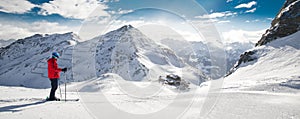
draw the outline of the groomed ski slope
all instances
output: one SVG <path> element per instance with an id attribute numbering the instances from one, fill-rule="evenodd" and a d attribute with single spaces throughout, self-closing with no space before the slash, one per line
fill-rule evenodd
<path id="1" fill-rule="evenodd" d="M 44 102 L 39 99 L 49 94 L 49 89 L 33 89 L 18 87 L 5 87 L 1 86 L 0 113 L 0 119 L 13 119 L 22 118 L 26 119 L 39 118 L 48 119 L 52 118 L 79 119 L 84 119 L 97 118 L 101 119 L 112 118 L 126 118 L 135 119 L 144 118 L 148 119 L 167 118 L 189 118 L 193 119 L 204 118 L 209 118 L 213 119 L 226 118 L 236 119 L 241 118 L 249 119 L 256 118 L 260 119 L 265 118 L 295 119 L 300 117 L 299 113 L 300 99 L 300 93 L 275 93 L 263 91 L 250 91 L 236 90 L 232 88 L 223 88 L 222 92 L 216 92 L 213 88 L 208 96 L 207 93 L 212 82 L 210 81 L 203 84 L 199 87 L 192 86 L 189 92 L 178 92 L 174 87 L 166 86 L 162 86 L 156 82 L 156 83 L 147 90 L 150 92 L 159 88 L 161 88 L 158 93 L 151 96 L 140 97 L 142 92 L 126 86 L 126 91 L 136 91 L 135 96 L 133 96 L 125 92 L 119 87 L 115 85 L 127 84 L 129 82 L 120 82 L 116 83 L 113 79 L 93 79 L 93 80 L 77 83 L 69 84 L 67 94 L 67 98 L 79 98 L 80 102 L 65 102 L 61 101 L 57 102 Z M 140 85 L 138 86 L 148 85 L 148 82 L 136 82 L 131 85 Z M 209 107 L 204 107 L 202 106 L 207 103 L 215 103 Z M 56 96 L 60 96 L 58 92 Z M 79 88 L 78 92 L 75 91 Z"/>

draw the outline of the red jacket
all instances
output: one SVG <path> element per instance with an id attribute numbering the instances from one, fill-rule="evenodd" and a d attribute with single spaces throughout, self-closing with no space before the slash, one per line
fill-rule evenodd
<path id="1" fill-rule="evenodd" d="M 60 78 L 60 73 L 62 70 L 63 69 L 59 68 L 58 69 L 57 60 L 56 58 L 51 58 L 47 61 L 48 63 L 48 77 L 51 79 Z"/>

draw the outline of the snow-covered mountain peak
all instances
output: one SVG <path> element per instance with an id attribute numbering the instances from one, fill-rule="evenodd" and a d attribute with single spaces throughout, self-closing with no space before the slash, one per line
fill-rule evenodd
<path id="1" fill-rule="evenodd" d="M 165 46 L 159 44 L 149 38 L 137 29 L 131 26 L 127 25 L 103 35 L 96 38 L 90 41 L 94 41 L 96 40 L 98 44 L 96 50 L 96 71 L 98 76 L 107 73 L 113 73 L 118 75 L 126 80 L 140 81 L 151 80 L 156 80 L 160 76 L 164 76 L 167 74 L 174 73 L 179 75 L 188 80 L 188 77 L 199 77 L 191 80 L 196 84 L 208 80 L 208 78 L 200 71 L 187 65 L 173 50 Z"/>
<path id="2" fill-rule="evenodd" d="M 136 29 L 131 25 L 125 25 L 123 26 L 117 30 L 121 31 L 126 31 L 132 29 Z"/>
<path id="3" fill-rule="evenodd" d="M 125 25 L 121 27 L 121 28 L 111 31 L 104 35 L 104 37 L 108 37 L 115 36 L 113 37 L 118 36 L 124 35 L 131 36 L 141 36 L 146 38 L 149 39 L 149 38 L 144 35 L 141 31 L 136 28 L 132 27 L 134 26 L 129 25 Z M 119 39 L 117 40 L 121 40 L 123 39 Z M 118 39 L 113 39 L 116 40 Z"/>
<path id="4" fill-rule="evenodd" d="M 172 50 L 166 47 L 159 45 L 155 42 L 146 36 L 141 32 L 137 29 L 130 25 L 126 25 L 122 27 L 97 38 L 96 40 L 99 40 L 99 45 L 98 43 L 96 54 L 97 70 L 98 76 L 105 73 L 112 72 L 118 74 L 126 80 L 141 80 L 147 75 L 149 71 L 152 66 L 162 65 L 166 65 L 173 66 L 179 68 L 184 66 L 183 61 L 178 57 L 175 54 Z"/>
<path id="5" fill-rule="evenodd" d="M 124 26 L 116 30 L 110 32 L 104 35 L 100 38 L 101 40 L 105 41 L 110 40 L 107 42 L 113 42 L 117 44 L 126 44 L 130 46 L 130 47 L 134 47 L 138 49 L 139 50 L 150 50 L 150 51 L 154 50 L 158 48 L 161 48 L 165 50 L 171 50 L 168 52 L 174 52 L 170 49 L 168 48 L 160 45 L 145 35 L 138 29 L 130 25 L 124 25 Z"/>
<path id="6" fill-rule="evenodd" d="M 125 25 L 115 30 L 109 32 L 104 35 L 114 35 L 112 34 L 118 35 L 119 33 L 119 35 L 127 32 L 131 32 L 136 31 L 141 32 L 139 30 L 130 25 Z"/>

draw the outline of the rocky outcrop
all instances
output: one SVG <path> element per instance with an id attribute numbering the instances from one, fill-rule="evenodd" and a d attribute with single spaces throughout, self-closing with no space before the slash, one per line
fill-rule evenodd
<path id="1" fill-rule="evenodd" d="M 261 46 L 266 44 L 279 38 L 285 37 L 295 33 L 300 30 L 300 0 L 286 0 L 286 1 L 280 11 L 272 22 L 270 27 L 262 37 L 256 44 L 255 46 Z M 228 72 L 226 76 L 230 75 L 231 74 L 236 71 L 240 66 L 241 68 L 241 64 L 253 61 L 257 59 L 258 58 L 253 56 L 257 55 L 255 51 L 249 51 L 242 54 L 241 54 L 239 59 L 236 63 L 234 67 L 233 66 L 229 72 Z"/>
<path id="2" fill-rule="evenodd" d="M 286 0 L 282 8 L 275 18 L 272 22 L 271 26 L 262 37 L 256 44 L 256 46 L 259 46 L 264 45 L 276 39 L 290 35 L 300 30 L 300 0 Z"/>
<path id="3" fill-rule="evenodd" d="M 227 76 L 231 74 L 235 71 L 236 71 L 237 68 L 243 63 L 249 62 L 253 61 L 257 59 L 258 58 L 254 56 L 255 52 L 256 51 L 246 51 L 248 52 L 243 52 L 245 53 L 241 54 L 239 59 L 234 66 L 235 67 L 232 67 L 229 71 L 226 76 Z"/>

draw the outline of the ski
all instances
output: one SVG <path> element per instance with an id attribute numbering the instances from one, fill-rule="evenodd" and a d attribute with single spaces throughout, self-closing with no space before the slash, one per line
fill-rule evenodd
<path id="1" fill-rule="evenodd" d="M 61 99 L 58 101 L 79 101 L 79 99 Z"/>
<path id="2" fill-rule="evenodd" d="M 49 101 L 79 101 L 78 97 L 77 99 L 65 99 L 53 100 L 48 100 L 47 98 L 42 100 Z"/>

